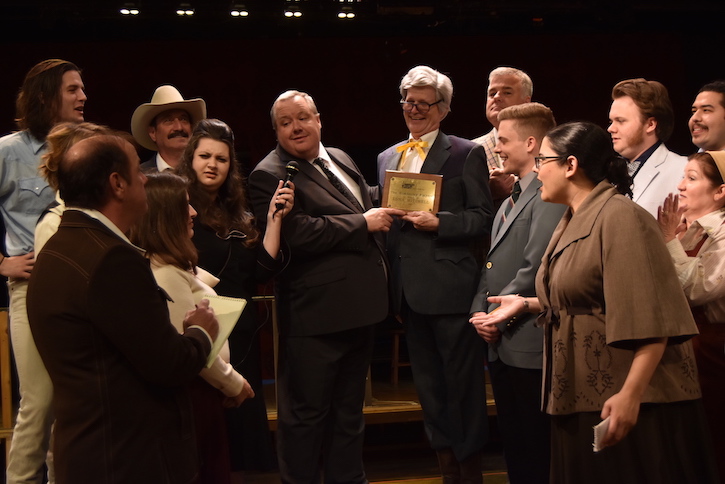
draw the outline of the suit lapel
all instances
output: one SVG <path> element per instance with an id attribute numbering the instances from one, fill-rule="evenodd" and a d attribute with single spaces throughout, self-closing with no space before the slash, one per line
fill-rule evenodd
<path id="1" fill-rule="evenodd" d="M 280 147 L 277 148 L 280 159 L 285 165 L 290 161 L 294 160 L 298 162 L 300 172 L 341 203 L 354 212 L 359 212 L 347 198 L 338 191 L 323 174 L 316 169 L 312 164 L 305 160 L 298 159 L 292 156 Z M 342 162 L 338 162 L 337 158 L 332 159 L 340 166 L 345 165 Z M 345 171 L 350 172 L 347 168 Z"/>
<path id="2" fill-rule="evenodd" d="M 633 200 L 636 202 L 644 193 L 650 185 L 660 173 L 662 165 L 666 159 L 667 155 L 667 150 L 663 142 L 659 147 L 655 150 L 636 175 L 635 178 L 633 190 Z"/>
<path id="3" fill-rule="evenodd" d="M 537 195 L 537 192 L 542 183 L 535 177 L 521 194 L 518 200 L 512 208 L 504 223 L 497 232 L 491 246 L 490 252 L 492 252 L 508 231 L 512 224 L 521 212 Z M 495 224 L 500 220 L 500 216 L 497 212 L 497 218 L 493 220 Z M 508 199 L 505 199 L 504 204 L 508 203 Z M 502 214 L 501 210 L 498 211 Z"/>
<path id="4" fill-rule="evenodd" d="M 430 149 L 421 168 L 421 173 L 435 174 L 439 174 L 450 156 L 450 150 L 451 144 L 449 138 L 440 130 L 436 138 L 436 139 Z"/>

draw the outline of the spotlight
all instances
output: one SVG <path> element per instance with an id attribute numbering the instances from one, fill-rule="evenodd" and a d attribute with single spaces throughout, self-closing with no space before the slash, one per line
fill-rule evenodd
<path id="1" fill-rule="evenodd" d="M 284 16 L 288 18 L 299 18 L 303 15 L 299 7 L 295 6 L 287 6 L 284 12 Z"/>
<path id="2" fill-rule="evenodd" d="M 122 8 L 119 9 L 119 11 L 122 15 L 127 16 L 135 16 L 139 14 L 140 12 L 138 7 L 133 3 L 125 3 Z"/>
<path id="3" fill-rule="evenodd" d="M 339 19 L 344 20 L 351 19 L 355 18 L 356 15 L 353 10 L 352 7 L 348 6 L 343 6 L 337 15 Z M 341 2 L 344 0 L 340 0 Z"/>
<path id="4" fill-rule="evenodd" d="M 246 17 L 250 14 L 249 13 L 244 4 L 235 4 L 231 7 L 230 11 L 230 15 L 233 17 Z"/>
<path id="5" fill-rule="evenodd" d="M 179 7 L 176 11 L 177 16 L 193 16 L 195 13 L 195 9 L 188 3 L 181 3 Z"/>

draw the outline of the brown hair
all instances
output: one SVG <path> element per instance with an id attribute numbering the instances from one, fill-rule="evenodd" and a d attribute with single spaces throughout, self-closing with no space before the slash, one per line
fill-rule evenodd
<path id="1" fill-rule="evenodd" d="M 699 152 L 693 154 L 688 157 L 688 160 L 696 161 L 701 168 L 705 176 L 710 182 L 713 187 L 717 187 L 725 183 L 722 175 L 713 157 L 708 152 Z"/>
<path id="2" fill-rule="evenodd" d="M 516 121 L 516 130 L 520 137 L 524 139 L 532 136 L 541 142 L 548 131 L 555 127 L 556 123 L 551 109 L 539 103 L 530 103 L 532 102 L 510 106 L 500 111 L 498 115 L 498 121 L 511 120 Z"/>
<path id="3" fill-rule="evenodd" d="M 42 161 L 39 170 L 42 176 L 46 178 L 50 187 L 54 190 L 58 189 L 57 173 L 59 164 L 68 149 L 81 140 L 98 135 L 113 134 L 108 127 L 88 122 L 78 123 L 63 122 L 53 127 L 47 137 L 46 141 L 48 148 L 47 152 L 42 156 Z"/>
<path id="4" fill-rule="evenodd" d="M 148 210 L 141 220 L 131 231 L 130 238 L 133 243 L 145 249 L 148 257 L 155 258 L 184 270 L 193 270 L 197 263 L 198 258 L 197 251 L 189 235 L 188 216 L 187 181 L 178 175 L 163 172 L 147 174 L 147 181 L 145 186 L 148 204 Z"/>
<path id="5" fill-rule="evenodd" d="M 640 110 L 642 115 L 642 121 L 645 121 L 652 116 L 656 120 L 657 124 L 655 132 L 657 139 L 664 142 L 667 141 L 672 133 L 674 125 L 674 111 L 667 90 L 664 85 L 656 81 L 651 81 L 641 78 L 636 78 L 622 81 L 615 85 L 612 91 L 612 100 L 627 96 L 631 98 Z"/>
<path id="6" fill-rule="evenodd" d="M 258 242 L 259 234 L 254 222 L 254 218 L 249 209 L 243 186 L 244 182 L 235 156 L 233 132 L 227 124 L 217 119 L 205 119 L 196 124 L 176 172 L 189 180 L 189 194 L 192 205 L 199 211 L 199 220 L 205 225 L 215 230 L 218 236 L 226 238 L 232 230 L 238 230 L 247 235 L 243 243 L 248 247 L 253 247 Z M 200 139 L 209 138 L 226 144 L 229 148 L 230 164 L 228 174 L 218 191 L 216 197 L 212 198 L 199 183 L 193 167 L 194 154 L 199 144 Z"/>
<path id="7" fill-rule="evenodd" d="M 61 89 L 63 75 L 69 71 L 81 71 L 75 64 L 61 59 L 48 59 L 37 64 L 27 73 L 16 101 L 16 123 L 20 130 L 27 130 L 37 139 L 44 140 L 50 130 L 56 121 L 61 104 Z"/>

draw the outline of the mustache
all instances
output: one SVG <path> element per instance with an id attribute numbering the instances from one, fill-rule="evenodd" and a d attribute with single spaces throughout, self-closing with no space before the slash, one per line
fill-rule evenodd
<path id="1" fill-rule="evenodd" d="M 172 139 L 176 137 L 181 137 L 188 138 L 190 134 L 183 130 L 177 130 L 169 133 L 168 138 L 168 139 Z"/>

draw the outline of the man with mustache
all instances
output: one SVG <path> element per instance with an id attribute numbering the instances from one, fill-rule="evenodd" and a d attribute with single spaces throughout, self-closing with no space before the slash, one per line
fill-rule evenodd
<path id="1" fill-rule="evenodd" d="M 25 77 L 16 101 L 16 121 L 19 131 L 0 138 L 0 214 L 5 227 L 5 254 L 0 254 L 0 275 L 8 277 L 9 310 L 13 351 L 19 380 L 20 402 L 7 469 L 7 484 L 44 482 L 44 463 L 48 468 L 48 481 L 54 483 L 52 455 L 48 454 L 51 424 L 53 420 L 51 408 L 52 384 L 36 348 L 29 325 L 26 308 L 26 296 L 29 278 L 35 262 L 34 245 L 34 234 L 36 222 L 43 211 L 54 199 L 54 192 L 37 171 L 46 147 L 46 137 L 54 125 L 61 122 L 79 123 L 84 121 L 84 106 L 87 99 L 79 68 L 71 62 L 59 59 L 47 59 L 33 66 Z"/>
<path id="2" fill-rule="evenodd" d="M 725 80 L 719 80 L 707 84 L 701 88 L 692 106 L 692 115 L 688 124 L 692 137 L 692 142 L 702 151 L 714 151 L 725 150 Z"/>
<path id="3" fill-rule="evenodd" d="M 666 88 L 659 82 L 638 78 L 621 81 L 613 89 L 609 118 L 610 124 L 607 130 L 611 135 L 614 150 L 628 161 L 629 174 L 633 179 L 633 200 L 656 217 L 658 208 L 667 195 L 677 192 L 677 186 L 681 179 L 684 167 L 687 162 L 686 158 L 671 151 L 663 144 L 670 138 L 674 125 L 674 113 Z"/>
<path id="4" fill-rule="evenodd" d="M 141 164 L 141 169 L 145 172 L 161 172 L 175 169 L 179 164 L 187 144 L 194 124 L 202 119 L 206 118 L 206 105 L 204 100 L 200 98 L 185 100 L 177 89 L 170 85 L 162 85 L 156 89 L 150 103 L 142 104 L 134 111 L 131 122 L 132 133 L 136 141 L 142 146 L 157 153 Z"/>

